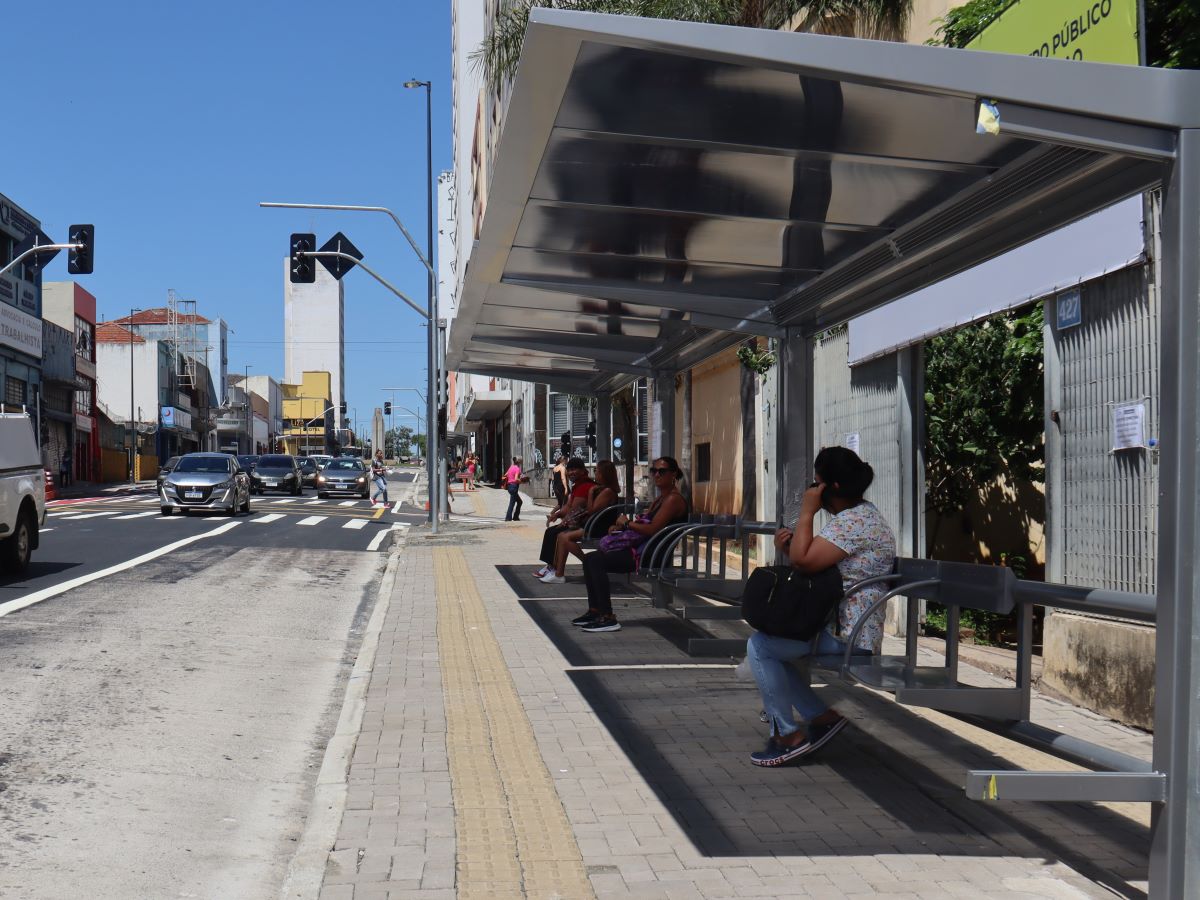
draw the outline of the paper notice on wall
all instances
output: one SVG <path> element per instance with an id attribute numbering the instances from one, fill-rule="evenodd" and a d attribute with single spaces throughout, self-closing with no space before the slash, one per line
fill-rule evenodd
<path id="1" fill-rule="evenodd" d="M 1113 450 L 1139 449 L 1145 447 L 1145 433 L 1146 403 L 1139 403 L 1113 406 L 1112 417 Z"/>
<path id="2" fill-rule="evenodd" d="M 843 446 L 851 450 L 855 453 L 860 455 L 860 434 L 856 432 L 844 434 Z"/>
<path id="3" fill-rule="evenodd" d="M 648 462 L 661 457 L 663 452 L 662 447 L 662 401 L 654 401 L 651 405 L 650 413 L 649 456 Z"/>

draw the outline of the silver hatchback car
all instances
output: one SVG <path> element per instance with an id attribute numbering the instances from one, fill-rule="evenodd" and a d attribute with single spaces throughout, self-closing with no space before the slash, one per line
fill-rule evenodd
<path id="1" fill-rule="evenodd" d="M 240 511 L 248 514 L 250 510 L 250 478 L 232 455 L 220 453 L 190 453 L 180 457 L 173 471 L 162 482 L 159 492 L 162 515 L 171 515 L 176 508 L 186 512 L 192 509 L 213 509 L 222 510 L 232 516 Z"/>

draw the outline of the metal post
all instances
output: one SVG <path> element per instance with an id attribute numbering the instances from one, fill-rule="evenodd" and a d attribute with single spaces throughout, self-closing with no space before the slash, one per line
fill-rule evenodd
<path id="1" fill-rule="evenodd" d="M 790 528 L 796 524 L 803 494 L 812 481 L 812 397 L 814 342 L 812 338 L 804 337 L 798 328 L 788 328 L 785 337 L 779 342 L 780 360 L 778 364 L 779 398 L 774 414 L 776 426 L 777 492 L 776 508 L 780 519 Z"/>
<path id="2" fill-rule="evenodd" d="M 133 319 L 135 312 L 140 310 L 132 307 L 129 322 L 130 342 L 129 346 L 130 354 L 130 451 L 129 457 L 130 473 L 129 477 L 131 485 L 136 483 L 136 426 L 134 390 L 134 342 Z"/>
<path id="3" fill-rule="evenodd" d="M 1149 882 L 1151 898 L 1200 897 L 1200 775 L 1195 764 L 1200 752 L 1200 620 L 1196 562 L 1200 555 L 1200 498 L 1198 480 L 1200 461 L 1200 416 L 1197 409 L 1200 368 L 1200 220 L 1196 204 L 1200 193 L 1200 130 L 1188 129 L 1179 131 L 1176 159 L 1166 172 L 1160 268 L 1161 312 L 1160 416 L 1162 433 L 1158 528 L 1156 666 L 1154 769 L 1168 777 L 1166 803 L 1152 806 Z"/>

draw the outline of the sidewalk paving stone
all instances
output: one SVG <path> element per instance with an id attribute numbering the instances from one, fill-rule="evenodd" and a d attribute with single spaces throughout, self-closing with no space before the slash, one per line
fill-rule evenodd
<path id="1" fill-rule="evenodd" d="M 561 817 L 571 838 L 564 863 L 586 873 L 585 890 L 598 897 L 892 897 L 896 898 L 1099 897 L 1144 885 L 1148 833 L 1134 805 L 974 803 L 953 783 L 966 769 L 1019 765 L 1034 754 L 948 716 L 899 707 L 889 698 L 834 683 L 818 688 L 857 724 L 804 766 L 767 771 L 750 766 L 746 755 L 763 741 L 756 690 L 710 660 L 693 660 L 683 650 L 694 626 L 664 614 L 627 590 L 615 595 L 623 631 L 588 636 L 568 624 L 586 603 L 576 567 L 567 585 L 533 585 L 532 574 L 540 523 L 500 524 L 508 494 L 483 489 L 453 500 L 457 517 L 435 538 L 415 528 L 397 548 L 399 568 L 369 688 L 362 735 L 351 762 L 346 810 L 327 868 L 322 900 L 469 895 L 479 888 L 549 897 L 570 874 L 519 875 L 536 858 L 561 859 L 544 837 L 548 812 Z M 1035 720 L 1071 733 L 1092 734 L 1125 753 L 1148 756 L 1150 737 L 1055 700 L 1035 696 Z M 509 756 L 453 761 L 465 741 Z M 1004 681 L 963 666 L 963 680 L 993 685 Z M 490 784 L 499 790 L 483 807 L 467 801 Z M 455 599 L 435 589 L 448 578 L 455 586 Z M 447 614 L 456 617 L 457 637 L 449 639 Z M 518 844 L 528 847 L 530 860 L 511 855 Z"/>

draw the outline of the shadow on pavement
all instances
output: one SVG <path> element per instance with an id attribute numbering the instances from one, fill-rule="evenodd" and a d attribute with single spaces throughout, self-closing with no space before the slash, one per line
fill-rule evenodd
<path id="1" fill-rule="evenodd" d="M 41 577 L 52 576 L 79 566 L 79 562 L 38 562 L 35 557 L 30 563 L 26 571 L 18 575 L 8 575 L 0 576 L 0 589 L 7 588 L 26 589 L 30 581 Z"/>
<path id="2" fill-rule="evenodd" d="M 700 852 L 712 856 L 844 856 L 880 854 L 934 854 L 950 856 L 1015 856 L 1064 862 L 1077 872 L 1122 896 L 1145 896 L 1130 883 L 1145 880 L 1150 837 L 1147 829 L 1107 808 L 1093 804 L 979 803 L 966 798 L 959 785 L 966 768 L 1013 768 L 1010 763 L 975 744 L 884 699 L 865 693 L 859 703 L 917 742 L 954 758 L 955 772 L 935 772 L 897 750 L 885 738 L 852 726 L 802 765 L 767 770 L 750 765 L 748 754 L 766 744 L 765 727 L 758 720 L 760 700 L 754 685 L 736 681 L 732 669 L 684 668 L 694 663 L 713 663 L 686 655 L 686 638 L 704 633 L 696 626 L 652 608 L 645 598 L 628 597 L 613 603 L 623 627 L 620 632 L 589 635 L 570 625 L 570 619 L 584 609 L 583 584 L 534 586 L 526 567 L 499 566 L 501 572 L 520 598 L 521 606 L 573 667 L 661 665 L 680 668 L 568 672 L 573 682 L 621 748 Z M 540 587 L 575 590 L 574 600 L 532 596 Z M 836 695 L 842 687 L 818 687 Z"/>

